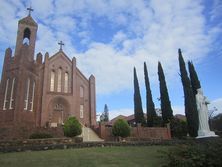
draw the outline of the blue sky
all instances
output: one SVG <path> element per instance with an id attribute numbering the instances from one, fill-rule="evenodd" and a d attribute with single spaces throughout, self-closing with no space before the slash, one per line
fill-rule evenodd
<path id="1" fill-rule="evenodd" d="M 140 84 L 143 106 L 145 109 L 145 89 L 143 71 L 143 62 L 146 61 L 148 69 L 152 92 L 154 101 L 157 108 L 161 105 L 157 99 L 159 96 L 159 87 L 157 71 L 157 62 L 161 61 L 165 74 L 170 98 L 174 112 L 184 114 L 184 103 L 182 85 L 178 74 L 179 70 L 177 49 L 181 47 L 185 61 L 192 60 L 198 73 L 204 93 L 208 97 L 211 102 L 210 109 L 217 106 L 218 112 L 222 112 L 222 34 L 222 0 L 182 0 L 178 1 L 170 0 L 65 0 L 33 0 L 29 1 L 23 0 L 0 0 L 0 71 L 1 73 L 5 49 L 10 46 L 14 51 L 18 20 L 26 16 L 28 12 L 25 9 L 31 5 L 35 9 L 31 16 L 39 23 L 35 54 L 49 52 L 50 56 L 54 54 L 59 50 L 58 41 L 62 40 L 65 44 L 64 51 L 71 59 L 74 55 L 77 59 L 77 66 L 87 77 L 91 74 L 95 75 L 96 79 L 97 99 L 97 112 L 102 113 L 105 104 L 108 105 L 110 116 L 113 117 L 120 114 L 127 115 L 133 114 L 133 67 L 137 67 L 137 72 Z"/>

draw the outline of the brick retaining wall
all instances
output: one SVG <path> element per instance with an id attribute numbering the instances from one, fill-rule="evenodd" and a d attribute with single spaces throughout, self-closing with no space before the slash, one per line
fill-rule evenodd
<path id="1" fill-rule="evenodd" d="M 64 137 L 64 135 L 62 127 L 52 128 L 38 127 L 34 127 L 16 126 L 1 126 L 0 129 L 0 140 L 6 140 L 4 139 L 10 140 L 27 139 L 28 139 L 31 134 L 36 133 L 45 133 L 50 134 L 54 137 L 59 138 Z"/>
<path id="2" fill-rule="evenodd" d="M 138 126 L 136 127 L 131 127 L 131 134 L 128 140 L 132 139 L 135 140 L 141 140 L 158 139 L 162 139 L 167 140 L 171 139 L 171 134 L 169 125 L 168 127 L 146 127 Z M 96 131 L 100 134 L 98 135 L 103 139 L 107 141 L 114 141 L 116 138 L 113 136 L 112 131 L 112 127 L 106 127 L 105 125 L 101 124 L 100 125 Z"/>

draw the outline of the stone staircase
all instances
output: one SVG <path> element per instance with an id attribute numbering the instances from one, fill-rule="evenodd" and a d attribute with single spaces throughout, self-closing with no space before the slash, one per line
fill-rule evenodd
<path id="1" fill-rule="evenodd" d="M 82 134 L 79 136 L 83 137 L 83 142 L 98 142 L 105 141 L 103 139 L 99 138 L 99 137 L 91 128 L 83 126 L 82 129 Z"/>

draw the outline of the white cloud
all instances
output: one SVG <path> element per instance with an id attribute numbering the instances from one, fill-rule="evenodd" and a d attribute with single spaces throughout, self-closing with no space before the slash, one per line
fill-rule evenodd
<path id="1" fill-rule="evenodd" d="M 222 1 L 220 0 L 213 0 L 213 10 L 210 12 L 211 16 L 211 20 L 213 20 L 218 18 L 222 16 L 221 9 L 222 11 Z"/>
<path id="2" fill-rule="evenodd" d="M 194 61 L 200 61 L 206 56 L 213 41 L 221 30 L 219 27 L 206 28 L 206 20 L 203 14 L 204 5 L 200 2 L 191 0 L 175 2 L 171 0 L 167 1 L 153 0 L 149 1 L 137 0 L 114 0 L 110 1 L 96 0 L 75 1 L 71 0 L 67 1 L 63 0 L 41 0 L 37 1 L 30 1 L 34 9 L 33 17 L 39 21 L 38 38 L 36 46 L 36 52 L 44 52 L 49 51 L 51 55 L 58 51 L 58 47 L 57 42 L 61 40 L 65 43 L 64 51 L 71 57 L 76 56 L 78 65 L 83 72 L 88 75 L 95 74 L 97 85 L 97 93 L 102 94 L 109 94 L 127 89 L 131 89 L 133 80 L 132 75 L 133 66 L 136 66 L 138 77 L 143 81 L 143 61 L 147 62 L 151 82 L 155 83 L 158 81 L 157 76 L 157 62 L 161 61 L 166 75 L 169 79 L 168 85 L 172 84 L 178 76 L 177 51 L 180 46 L 184 54 L 185 59 L 191 59 Z M 0 42 L 8 43 L 8 45 L 15 45 L 16 28 L 18 19 L 17 16 L 21 14 L 24 7 L 22 2 L 15 1 L 11 4 L 5 1 L 1 2 L 0 21 Z M 93 38 L 92 28 L 95 23 L 91 20 L 98 21 L 102 18 L 117 32 L 112 33 L 106 32 L 112 34 L 109 41 L 105 43 L 100 41 L 95 37 Z M 73 40 L 77 36 L 80 38 L 79 43 L 88 49 L 81 53 L 76 52 Z M 27 1 L 25 5 L 29 6 Z"/>
<path id="3" fill-rule="evenodd" d="M 54 9 L 53 0 L 42 0 L 38 1 L 36 0 L 32 0 L 28 3 L 27 1 L 26 3 L 26 7 L 29 7 L 31 5 L 32 8 L 34 8 L 35 15 L 39 17 L 37 18 L 43 20 L 46 19 L 55 12 Z"/>
<path id="4" fill-rule="evenodd" d="M 51 22 L 50 23 L 50 27 L 51 27 L 57 30 L 58 31 L 64 32 L 68 34 L 71 32 L 77 31 L 76 30 L 76 23 L 75 19 L 69 16 L 58 16 L 60 17 L 53 18 Z"/>
<path id="5" fill-rule="evenodd" d="M 217 113 L 222 113 L 222 98 L 218 98 L 220 99 L 216 99 L 212 101 L 211 100 L 211 104 L 210 102 L 208 109 L 209 107 L 209 110 L 214 110 L 216 108 L 215 114 L 213 115 L 219 114 Z"/>
<path id="6" fill-rule="evenodd" d="M 173 115 L 180 114 L 185 115 L 185 110 L 184 106 L 172 106 L 173 114 Z"/>

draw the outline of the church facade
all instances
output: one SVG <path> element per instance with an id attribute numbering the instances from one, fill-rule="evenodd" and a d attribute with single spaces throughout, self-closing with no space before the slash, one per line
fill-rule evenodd
<path id="1" fill-rule="evenodd" d="M 68 117 L 74 116 L 79 120 L 82 125 L 88 126 L 92 126 L 96 124 L 96 111 L 95 82 L 95 77 L 92 75 L 87 79 L 76 66 L 76 61 L 75 56 L 72 60 L 62 51 L 62 42 L 60 42 L 60 50 L 51 57 L 47 52 L 44 56 L 40 53 L 38 53 L 35 60 L 35 46 L 37 35 L 38 24 L 33 19 L 29 12 L 29 15 L 18 22 L 18 27 L 16 45 L 14 55 L 12 55 L 12 51 L 10 48 L 6 49 L 0 86 L 0 125 L 24 126 L 37 127 L 57 127 L 63 124 Z"/>

